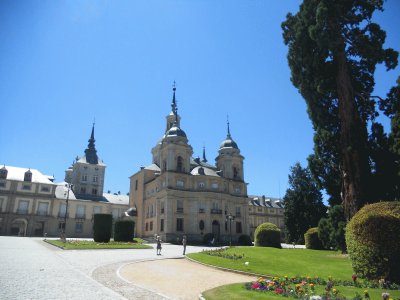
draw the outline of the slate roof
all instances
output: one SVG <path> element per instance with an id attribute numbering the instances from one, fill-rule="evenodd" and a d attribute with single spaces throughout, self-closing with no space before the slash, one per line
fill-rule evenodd
<path id="1" fill-rule="evenodd" d="M 90 164 L 89 163 L 87 160 L 85 155 L 83 156 L 80 158 L 79 158 L 77 162 L 82 163 L 86 163 Z M 104 162 L 99 158 L 98 159 L 98 165 L 105 166 Z"/>
<path id="2" fill-rule="evenodd" d="M 10 166 L 5 166 L 8 172 L 7 175 L 7 180 L 25 181 L 24 180 L 24 176 L 26 171 L 30 170 L 32 174 L 32 181 L 30 181 L 34 183 L 55 184 L 50 180 L 54 180 L 54 176 L 45 175 L 36 169 L 23 168 Z"/>
<path id="3" fill-rule="evenodd" d="M 219 176 L 216 172 L 216 171 L 210 168 L 202 167 L 203 166 L 198 166 L 191 170 L 191 175 L 201 175 L 212 176 L 219 177 Z M 201 173 L 200 169 L 204 169 L 203 170 L 204 173 Z"/>
<path id="4" fill-rule="evenodd" d="M 265 201 L 264 201 L 262 196 L 249 196 L 249 205 L 261 207 L 274 208 L 284 208 L 283 201 L 283 199 L 276 198 L 270 197 L 265 196 Z"/>
<path id="5" fill-rule="evenodd" d="M 89 196 L 83 197 L 77 197 L 74 192 L 71 189 L 69 192 L 69 200 L 91 201 L 111 203 L 114 204 L 129 205 L 129 195 L 119 194 L 103 193 L 103 197 L 99 198 L 100 197 L 93 197 L 93 198 Z M 67 183 L 65 182 L 61 182 L 57 184 L 55 195 L 57 199 L 65 199 L 67 198 L 68 190 Z"/>

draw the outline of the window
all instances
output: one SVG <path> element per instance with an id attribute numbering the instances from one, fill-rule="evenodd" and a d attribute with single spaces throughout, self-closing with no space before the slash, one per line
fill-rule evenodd
<path id="1" fill-rule="evenodd" d="M 234 179 L 238 178 L 238 169 L 235 167 L 233 167 L 233 177 Z"/>
<path id="2" fill-rule="evenodd" d="M 84 219 L 85 217 L 85 206 L 83 205 L 78 205 L 77 207 L 76 214 L 76 218 L 80 219 Z"/>
<path id="3" fill-rule="evenodd" d="M 199 182 L 198 185 L 199 188 L 203 189 L 205 187 L 205 183 L 203 182 Z"/>
<path id="4" fill-rule="evenodd" d="M 234 190 L 235 193 L 240 193 L 241 191 L 240 187 L 235 187 Z"/>
<path id="5" fill-rule="evenodd" d="M 145 231 L 148 231 L 148 223 L 146 223 L 145 226 Z"/>
<path id="6" fill-rule="evenodd" d="M 101 213 L 101 207 L 99 206 L 94 206 L 93 209 L 93 215 Z"/>
<path id="7" fill-rule="evenodd" d="M 150 225 L 150 231 L 154 230 L 153 229 L 153 222 L 151 220 Z"/>
<path id="8" fill-rule="evenodd" d="M 139 189 L 138 188 L 138 180 L 136 180 L 135 183 L 135 190 Z"/>
<path id="9" fill-rule="evenodd" d="M 113 219 L 115 219 L 119 218 L 120 214 L 119 210 L 118 208 L 114 208 L 113 207 L 112 212 Z"/>
<path id="10" fill-rule="evenodd" d="M 6 170 L 4 166 L 1 170 L 0 168 L 0 179 L 6 179 L 7 177 L 7 172 L 8 174 L 7 168 Z"/>
<path id="11" fill-rule="evenodd" d="M 83 231 L 83 223 L 79 222 L 75 224 L 75 232 L 78 233 L 82 233 Z"/>
<path id="12" fill-rule="evenodd" d="M 181 180 L 177 180 L 176 185 L 178 187 L 183 188 L 184 186 L 184 182 Z"/>
<path id="13" fill-rule="evenodd" d="M 199 212 L 200 213 L 205 213 L 205 206 L 203 202 L 198 202 Z"/>
<path id="14" fill-rule="evenodd" d="M 241 215 L 241 208 L 242 207 L 238 206 L 236 208 L 236 217 L 240 217 Z"/>
<path id="15" fill-rule="evenodd" d="M 96 183 L 98 182 L 98 176 L 96 175 L 94 176 L 93 177 L 93 182 Z"/>
<path id="16" fill-rule="evenodd" d="M 200 220 L 199 224 L 199 228 L 202 232 L 204 230 L 205 226 L 205 224 L 203 220 Z"/>
<path id="17" fill-rule="evenodd" d="M 29 205 L 29 201 L 27 200 L 20 200 L 18 204 L 18 206 L 17 213 L 20 214 L 27 214 L 28 212 Z"/>
<path id="18" fill-rule="evenodd" d="M 0 188 L 5 188 L 6 186 L 6 182 L 2 181 L 0 181 Z"/>
<path id="19" fill-rule="evenodd" d="M 177 200 L 177 212 L 179 213 L 183 213 L 183 201 L 181 200 Z"/>
<path id="20" fill-rule="evenodd" d="M 40 215 L 46 215 L 48 214 L 48 210 L 49 204 L 48 202 L 39 202 L 38 208 L 37 210 L 37 214 Z"/>
<path id="21" fill-rule="evenodd" d="M 177 170 L 178 172 L 182 172 L 183 170 L 183 158 L 180 156 L 178 156 L 177 159 Z"/>
<path id="22" fill-rule="evenodd" d="M 160 231 L 163 232 L 164 230 L 164 219 L 159 220 L 161 221 L 160 224 Z"/>
<path id="23" fill-rule="evenodd" d="M 87 181 L 87 175 L 82 175 L 82 181 L 85 182 Z"/>
<path id="24" fill-rule="evenodd" d="M 161 214 L 164 214 L 165 209 L 164 204 L 164 202 L 161 202 Z"/>
<path id="25" fill-rule="evenodd" d="M 0 198 L 0 213 L 3 209 L 2 210 L 4 199 L 2 198 Z"/>
<path id="26" fill-rule="evenodd" d="M 41 192 L 49 192 L 50 190 L 48 186 L 41 186 Z"/>
<path id="27" fill-rule="evenodd" d="M 22 187 L 23 190 L 31 190 L 31 185 L 27 184 L 24 184 Z"/>
<path id="28" fill-rule="evenodd" d="M 236 222 L 236 233 L 242 233 L 242 229 L 241 222 Z"/>
<path id="29" fill-rule="evenodd" d="M 97 190 L 98 189 L 94 188 L 92 190 L 92 195 L 97 195 Z"/>
<path id="30" fill-rule="evenodd" d="M 24 177 L 24 181 L 26 181 L 31 182 L 32 180 L 32 172 L 29 170 L 25 172 Z"/>
<path id="31" fill-rule="evenodd" d="M 212 183 L 211 186 L 212 189 L 217 190 L 218 188 L 218 183 Z"/>
<path id="32" fill-rule="evenodd" d="M 153 217 L 154 215 L 154 205 L 151 205 L 151 209 L 150 216 Z M 151 230 L 152 230 L 152 229 L 151 228 Z"/>
<path id="33" fill-rule="evenodd" d="M 176 231 L 183 231 L 184 227 L 183 224 L 184 226 L 183 222 L 183 218 L 177 218 L 176 227 Z"/>
<path id="34" fill-rule="evenodd" d="M 87 193 L 86 192 L 86 187 L 81 187 L 80 189 L 80 193 L 83 194 Z"/>
<path id="35" fill-rule="evenodd" d="M 63 222 L 59 222 L 58 227 L 59 231 L 64 231 L 65 229 L 65 223 Z"/>
<path id="36" fill-rule="evenodd" d="M 61 204 L 59 210 L 58 216 L 63 218 L 64 216 L 65 218 L 66 210 L 66 204 Z"/>

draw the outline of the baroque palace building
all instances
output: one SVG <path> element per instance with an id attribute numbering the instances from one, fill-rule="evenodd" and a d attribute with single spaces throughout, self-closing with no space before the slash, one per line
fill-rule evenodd
<path id="1" fill-rule="evenodd" d="M 163 241 L 175 242 L 185 234 L 190 242 L 202 242 L 205 234 L 212 233 L 216 241 L 223 243 L 229 240 L 237 241 L 238 237 L 243 234 L 249 234 L 248 221 L 248 215 L 249 199 L 247 195 L 247 185 L 244 179 L 243 157 L 237 144 L 232 138 L 228 121 L 227 128 L 227 135 L 220 145 L 215 166 L 207 162 L 204 148 L 202 159 L 192 157 L 193 151 L 186 134 L 181 127 L 175 95 L 176 89 L 174 85 L 172 101 L 172 111 L 166 118 L 166 127 L 164 135 L 152 150 L 152 164 L 142 169 L 130 177 L 130 205 L 137 208 L 137 235 L 144 237 L 160 236 Z"/>
<path id="2" fill-rule="evenodd" d="M 98 157 L 95 146 L 94 129 L 93 125 L 89 143 L 84 156 L 75 160 L 70 168 L 66 170 L 65 182 L 54 183 L 54 177 L 41 174 L 39 170 L 7 166 L 3 166 L 0 170 L 0 235 L 39 236 L 59 236 L 64 229 L 67 237 L 82 238 L 93 238 L 93 215 L 97 213 L 105 213 L 112 214 L 114 221 L 124 216 L 124 212 L 128 209 L 129 198 L 127 195 L 104 193 L 105 165 Z"/>

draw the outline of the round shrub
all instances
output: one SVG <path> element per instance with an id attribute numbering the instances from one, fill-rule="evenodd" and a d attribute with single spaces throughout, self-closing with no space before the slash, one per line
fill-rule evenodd
<path id="1" fill-rule="evenodd" d="M 134 225 L 135 223 L 131 220 L 119 220 L 115 222 L 114 233 L 114 241 L 123 242 L 132 242 L 134 237 Z"/>
<path id="2" fill-rule="evenodd" d="M 280 230 L 275 224 L 269 223 L 268 222 L 262 224 L 257 227 L 254 234 L 255 238 L 255 246 L 259 247 L 272 247 L 281 248 L 281 245 L 280 240 L 281 242 Z"/>
<path id="3" fill-rule="evenodd" d="M 387 280 L 400 283 L 400 241 L 399 237 L 400 227 L 400 201 L 394 202 L 383 202 L 367 205 L 357 212 L 347 225 L 346 230 L 346 240 L 348 252 L 351 260 L 354 272 L 361 277 L 371 279 L 384 278 Z"/>
<path id="4" fill-rule="evenodd" d="M 95 214 L 94 216 L 93 231 L 93 237 L 95 242 L 107 243 L 110 241 L 112 230 L 112 215 L 110 214 Z"/>
<path id="5" fill-rule="evenodd" d="M 250 236 L 245 234 L 241 235 L 240 235 L 238 239 L 238 244 L 242 246 L 252 246 L 253 244 Z"/>
<path id="6" fill-rule="evenodd" d="M 323 249 L 323 246 L 321 241 L 318 235 L 318 227 L 314 227 L 309 229 L 308 229 L 306 233 L 304 235 L 305 245 L 307 249 L 313 249 L 318 250 Z"/>

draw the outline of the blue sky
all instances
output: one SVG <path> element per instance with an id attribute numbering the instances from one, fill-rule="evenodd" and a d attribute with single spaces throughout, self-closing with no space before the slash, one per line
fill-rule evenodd
<path id="1" fill-rule="evenodd" d="M 99 156 L 107 164 L 105 190 L 129 192 L 129 177 L 143 165 L 151 164 L 151 149 L 165 132 L 165 117 L 170 111 L 173 80 L 177 82 L 177 99 L 182 128 L 186 133 L 196 156 L 201 155 L 204 144 L 209 162 L 214 162 L 220 143 L 226 136 L 226 116 L 229 115 L 232 136 L 245 156 L 244 172 L 249 194 L 284 197 L 290 167 L 299 160 L 304 166 L 313 146 L 313 130 L 307 115 L 305 102 L 290 82 L 290 72 L 286 59 L 287 49 L 283 42 L 280 24 L 288 12 L 297 13 L 300 1 L 211 1 L 8 1 L 0 1 L 0 140 L 0 164 L 39 169 L 43 173 L 55 176 L 57 182 L 64 180 L 64 172 L 76 156 L 83 156 L 94 118 L 96 143 Z M 375 19 L 387 32 L 386 46 L 400 50 L 400 3 L 395 0 L 385 2 L 386 12 L 377 14 Z M 388 73 L 381 66 L 376 73 L 376 94 L 384 96 L 400 74 L 400 67 Z"/>

